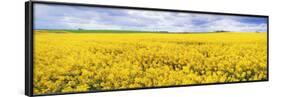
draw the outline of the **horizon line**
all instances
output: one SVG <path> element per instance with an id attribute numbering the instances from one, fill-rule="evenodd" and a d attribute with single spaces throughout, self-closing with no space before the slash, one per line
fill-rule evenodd
<path id="1" fill-rule="evenodd" d="M 184 33 L 199 32 L 248 32 L 263 33 L 263 32 L 267 33 L 267 31 L 233 31 L 223 30 L 209 31 L 173 31 L 159 30 L 153 30 L 155 31 L 149 30 L 126 30 L 112 29 L 32 29 L 35 30 L 75 30 L 80 31 L 78 30 L 83 31 L 92 31 L 90 30 L 95 31 L 101 30 L 104 31 L 129 31 L 144 32 L 173 32 Z"/>

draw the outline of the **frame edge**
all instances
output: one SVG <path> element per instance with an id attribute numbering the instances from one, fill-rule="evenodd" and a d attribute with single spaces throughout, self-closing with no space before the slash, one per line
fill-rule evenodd
<path id="1" fill-rule="evenodd" d="M 31 24 L 32 22 L 31 18 L 32 19 L 31 15 L 32 7 L 31 1 L 26 1 L 25 4 L 25 95 L 27 96 L 31 96 L 33 95 L 32 84 L 33 86 L 32 81 L 33 77 L 32 77 L 33 75 L 32 68 L 33 70 L 32 65 L 32 56 L 31 58 L 32 52 L 31 53 L 32 44 L 31 46 L 32 42 L 31 35 L 32 28 Z"/>

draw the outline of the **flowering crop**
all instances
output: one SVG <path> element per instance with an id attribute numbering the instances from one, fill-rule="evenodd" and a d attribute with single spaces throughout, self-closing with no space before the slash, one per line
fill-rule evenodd
<path id="1" fill-rule="evenodd" d="M 47 31 L 35 31 L 34 64 L 34 93 L 36 94 L 86 91 L 95 90 L 106 90 L 121 89 L 165 86 L 184 85 L 210 83 L 222 83 L 261 80 L 267 80 L 267 44 L 266 33 L 237 33 L 232 32 L 224 33 L 179 34 L 159 33 L 69 33 L 65 32 L 59 33 L 50 33 Z"/>

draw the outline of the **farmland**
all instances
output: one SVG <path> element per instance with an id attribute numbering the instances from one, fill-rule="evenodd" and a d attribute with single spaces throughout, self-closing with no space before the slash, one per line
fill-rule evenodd
<path id="1" fill-rule="evenodd" d="M 237 32 L 213 33 L 194 33 L 184 34 L 178 33 L 174 34 L 168 33 L 161 33 L 138 31 L 122 31 L 118 32 L 110 31 L 96 31 L 62 30 L 37 30 L 34 34 L 34 94 L 86 91 L 93 90 L 105 90 L 120 89 L 164 86 L 185 85 L 211 83 L 220 83 L 244 81 L 267 80 L 267 33 Z"/>

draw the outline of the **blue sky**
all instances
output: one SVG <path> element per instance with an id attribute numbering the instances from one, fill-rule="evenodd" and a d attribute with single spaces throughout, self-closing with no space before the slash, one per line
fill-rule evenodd
<path id="1" fill-rule="evenodd" d="M 34 12 L 35 29 L 77 29 L 79 28 L 93 30 L 93 29 L 102 30 L 130 30 L 153 31 L 159 31 L 182 32 L 205 32 L 221 30 L 234 31 L 250 32 L 263 31 L 263 32 L 267 31 L 267 18 L 238 16 L 213 15 L 207 14 L 182 13 L 178 12 L 151 11 L 123 9 L 102 8 L 98 7 L 73 6 L 59 5 L 36 4 Z"/>

